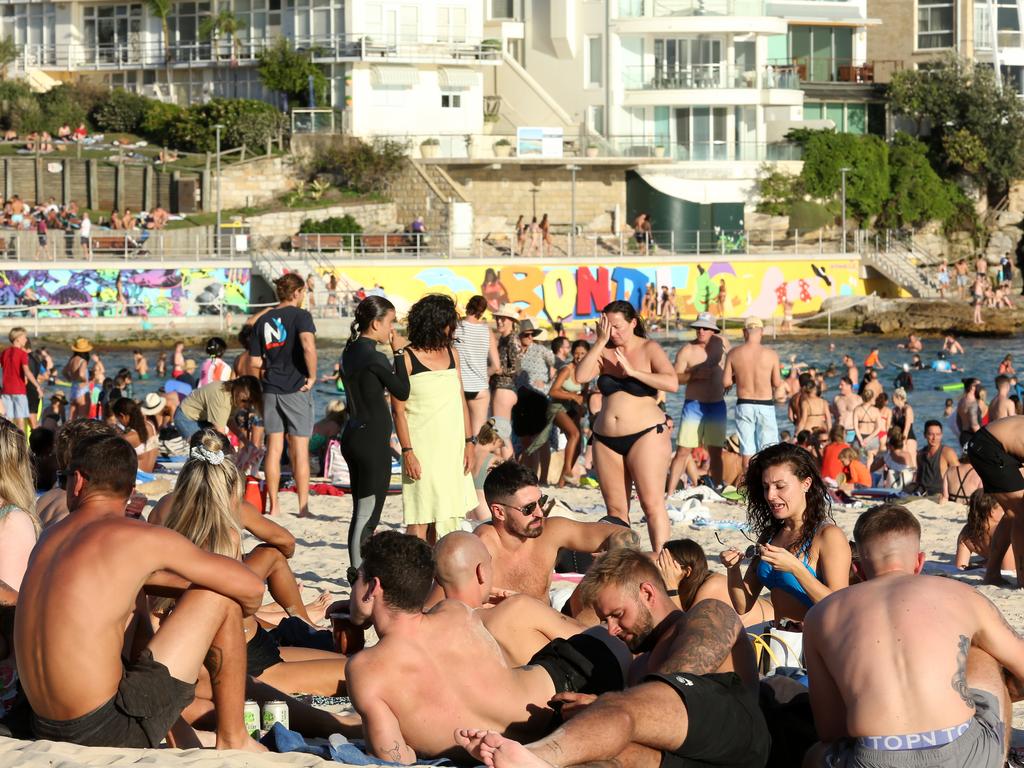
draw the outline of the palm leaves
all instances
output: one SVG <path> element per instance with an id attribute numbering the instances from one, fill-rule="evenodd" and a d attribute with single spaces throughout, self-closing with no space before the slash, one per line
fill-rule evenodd
<path id="1" fill-rule="evenodd" d="M 213 39 L 223 35 L 229 39 L 231 47 L 231 60 L 235 61 L 237 57 L 237 47 L 239 40 L 238 33 L 245 28 L 246 24 L 228 8 L 222 8 L 216 16 L 207 17 L 201 24 L 199 28 L 199 35 L 205 39 Z"/>

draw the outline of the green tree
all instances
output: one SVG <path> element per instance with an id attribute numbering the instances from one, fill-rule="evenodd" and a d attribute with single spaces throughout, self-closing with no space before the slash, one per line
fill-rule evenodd
<path id="1" fill-rule="evenodd" d="M 804 153 L 804 164 L 801 177 L 808 194 L 820 200 L 836 200 L 840 197 L 842 181 L 842 168 L 849 168 L 846 177 L 846 200 L 848 212 L 862 222 L 881 213 L 883 203 L 890 195 L 889 153 L 887 145 L 877 136 L 816 131 L 807 138 Z"/>
<path id="2" fill-rule="evenodd" d="M 207 17 L 200 25 L 199 33 L 202 38 L 214 40 L 215 45 L 217 38 L 223 35 L 228 38 L 230 45 L 232 62 L 237 61 L 237 52 L 239 41 L 238 33 L 246 27 L 245 23 L 229 9 L 226 7 L 221 9 L 216 16 Z"/>
<path id="3" fill-rule="evenodd" d="M 0 38 L 0 78 L 6 79 L 7 71 L 8 66 L 16 60 L 20 54 L 21 50 L 12 37 Z"/>
<path id="4" fill-rule="evenodd" d="M 1006 193 L 1012 180 L 1024 174 L 1024 107 L 1012 88 L 999 88 L 991 66 L 971 64 L 950 56 L 938 67 L 926 70 L 903 70 L 894 75 L 887 95 L 893 110 L 916 122 L 918 135 L 926 141 L 933 164 L 943 175 L 961 173 L 968 175 L 995 200 Z"/>
<path id="5" fill-rule="evenodd" d="M 160 20 L 161 28 L 161 38 L 163 43 L 165 71 L 169 99 L 174 99 L 171 71 L 171 64 L 173 57 L 168 19 L 172 9 L 172 0 L 147 0 L 147 5 L 151 14 Z"/>
<path id="6" fill-rule="evenodd" d="M 289 102 L 304 103 L 309 85 L 309 78 L 313 77 L 314 95 L 318 105 L 326 105 L 329 81 L 319 66 L 313 63 L 311 53 L 307 51 L 297 51 L 292 46 L 290 40 L 282 37 L 270 48 L 260 54 L 258 70 L 261 81 L 266 88 L 285 95 Z"/>
<path id="7" fill-rule="evenodd" d="M 956 209 L 954 200 L 962 194 L 954 183 L 943 181 L 930 164 L 927 145 L 904 133 L 896 133 L 890 148 L 889 158 L 891 197 L 885 202 L 879 224 L 888 228 L 898 228 L 906 226 L 919 226 L 931 220 L 949 221 Z"/>

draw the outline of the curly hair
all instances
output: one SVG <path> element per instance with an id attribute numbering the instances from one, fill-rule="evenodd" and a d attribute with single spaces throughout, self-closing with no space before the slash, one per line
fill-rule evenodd
<path id="1" fill-rule="evenodd" d="M 986 493 L 980 488 L 973 492 L 969 498 L 967 519 L 964 531 L 964 539 L 972 544 L 977 548 L 981 549 L 989 545 L 991 539 L 988 528 L 988 523 L 992 510 L 996 504 L 994 497 Z"/>
<path id="2" fill-rule="evenodd" d="M 810 453 L 801 447 L 786 443 L 780 443 L 764 449 L 751 458 L 744 480 L 747 496 L 747 522 L 761 544 L 769 542 L 783 526 L 782 521 L 776 520 L 766 497 L 763 482 L 763 475 L 768 469 L 785 463 L 800 480 L 812 480 L 806 495 L 806 507 L 803 518 L 803 524 L 798 537 L 788 548 L 793 552 L 799 552 L 809 546 L 820 526 L 825 522 L 834 522 L 830 498 L 819 471 Z"/>
<path id="3" fill-rule="evenodd" d="M 454 301 L 448 296 L 440 294 L 428 294 L 416 302 L 410 309 L 407 320 L 409 346 L 419 350 L 432 351 L 452 348 L 454 340 L 454 334 L 459 318 Z"/>

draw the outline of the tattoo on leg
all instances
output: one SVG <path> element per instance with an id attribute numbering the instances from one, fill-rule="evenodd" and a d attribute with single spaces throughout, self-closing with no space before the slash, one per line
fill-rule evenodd
<path id="1" fill-rule="evenodd" d="M 958 643 L 957 664 L 957 670 L 952 679 L 952 687 L 962 699 L 967 706 L 974 710 L 975 705 L 968 686 L 966 676 L 966 670 L 967 662 L 970 646 L 970 639 L 963 635 L 960 635 Z"/>
<path id="2" fill-rule="evenodd" d="M 221 649 L 215 646 L 210 648 L 204 660 L 204 665 L 208 671 L 210 676 L 211 684 L 216 685 L 219 681 L 219 675 L 222 669 L 223 663 L 223 653 Z"/>

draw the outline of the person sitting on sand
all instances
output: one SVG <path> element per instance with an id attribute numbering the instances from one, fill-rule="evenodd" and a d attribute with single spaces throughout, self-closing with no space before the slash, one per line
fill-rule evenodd
<path id="1" fill-rule="evenodd" d="M 662 553 L 655 558 L 655 562 L 668 590 L 668 594 L 674 603 L 684 611 L 689 611 L 697 604 L 705 600 L 720 600 L 727 605 L 731 604 L 727 578 L 723 575 L 709 570 L 706 554 L 700 544 L 693 540 L 684 538 L 667 541 Z M 774 611 L 770 601 L 759 598 L 751 611 L 740 617 L 745 627 L 763 625 L 774 618 Z"/>
<path id="2" fill-rule="evenodd" d="M 174 494 L 165 515 L 156 516 L 161 524 L 180 533 L 204 550 L 240 560 L 270 587 L 272 596 L 291 615 L 310 621 L 292 573 L 282 552 L 275 547 L 263 544 L 241 557 L 241 527 L 239 510 L 242 505 L 243 480 L 225 451 L 221 437 L 212 430 L 206 430 L 193 440 L 188 460 L 179 475 Z M 318 649 L 282 647 L 259 625 L 255 617 L 244 618 L 246 640 L 247 674 L 285 692 L 300 692 L 331 696 L 344 693 L 344 656 Z M 156 612 L 167 613 L 168 603 L 159 603 Z M 199 699 L 208 698 L 202 689 L 196 694 Z"/>
<path id="3" fill-rule="evenodd" d="M 1008 549 L 1012 546 L 1014 554 L 1014 568 L 1020 588 L 1024 588 L 1024 475 L 1022 471 L 1024 455 L 1024 416 L 1012 416 L 988 424 L 972 436 L 966 447 L 968 458 L 981 479 L 986 493 L 993 496 L 1003 509 L 1005 514 L 992 535 L 990 556 L 986 568 L 985 583 L 1006 584 L 1000 573 L 1000 566 Z"/>
<path id="4" fill-rule="evenodd" d="M 962 453 L 959 457 L 959 463 L 948 468 L 943 477 L 943 486 L 941 499 L 943 503 L 949 501 L 965 506 L 969 504 L 972 494 L 977 490 L 982 488 L 982 481 L 971 465 L 966 453 Z"/>
<path id="5" fill-rule="evenodd" d="M 979 555 L 984 563 L 988 561 L 993 533 L 1004 516 L 1004 511 L 994 498 L 986 493 L 980 487 L 970 495 L 966 525 L 961 530 L 957 539 L 956 566 L 961 570 L 967 570 L 970 566 L 971 554 Z M 1011 545 L 999 566 L 1003 570 L 1014 570 L 1013 549 Z"/>
<path id="6" fill-rule="evenodd" d="M 893 425 L 888 432 L 885 450 L 879 453 L 870 467 L 872 485 L 878 485 L 882 487 L 902 489 L 913 481 L 916 467 L 916 454 L 907 448 L 902 427 Z M 875 477 L 879 478 L 879 482 L 875 483 Z"/>
<path id="7" fill-rule="evenodd" d="M 851 448 L 846 448 L 840 452 L 838 457 L 843 469 L 840 475 L 836 478 L 840 488 L 848 493 L 863 488 L 869 488 L 873 485 L 869 469 L 859 458 L 858 452 Z"/>
<path id="8" fill-rule="evenodd" d="M 611 548 L 624 542 L 638 543 L 637 534 L 627 528 L 604 522 L 583 522 L 563 517 L 548 518 L 548 498 L 540 493 L 536 473 L 513 461 L 506 461 L 491 470 L 484 483 L 484 493 L 492 518 L 490 522 L 477 527 L 475 533 L 483 541 L 491 556 L 494 571 L 493 583 L 498 588 L 532 596 L 547 603 L 552 571 L 560 548 L 589 553 Z"/>
<path id="9" fill-rule="evenodd" d="M 768 759 L 771 739 L 758 702 L 758 677 L 751 643 L 733 609 L 717 599 L 703 600 L 684 613 L 669 599 L 664 582 L 649 555 L 621 549 L 597 561 L 583 582 L 586 597 L 615 636 L 622 637 L 637 657 L 629 670 L 630 688 L 621 693 L 598 696 L 560 696 L 565 723 L 546 738 L 525 746 L 468 720 L 456 734 L 459 743 L 476 758 L 495 768 L 563 766 L 603 763 L 633 766 L 763 766 Z"/>
<path id="10" fill-rule="evenodd" d="M 118 436 L 96 436 L 78 444 L 66 471 L 69 516 L 51 527 L 35 549 L 21 589 L 15 632 L 19 677 L 34 714 L 32 725 L 35 737 L 90 746 L 156 748 L 193 699 L 199 667 L 208 666 L 217 708 L 217 748 L 266 751 L 248 736 L 243 719 L 245 688 L 245 642 L 241 619 L 258 609 L 265 589 L 261 580 L 240 562 L 204 551 L 176 532 L 125 517 L 124 509 L 134 487 L 137 465 L 135 450 Z M 155 591 L 179 593 L 175 613 L 153 635 L 144 594 Z M 136 653 L 127 662 L 121 659 L 125 651 Z M 166 586 L 171 573 L 178 584 Z"/>
<path id="11" fill-rule="evenodd" d="M 1011 701 L 1024 697 L 1024 640 L 1012 630 L 998 609 L 978 591 L 953 579 L 919 575 L 926 557 L 920 550 L 921 526 L 904 506 L 886 503 L 861 514 L 853 531 L 859 554 L 857 569 L 866 580 L 829 596 L 807 614 L 803 634 L 811 703 L 820 742 L 808 754 L 803 766 L 893 766 L 926 765 L 953 768 L 1002 768 L 1006 759 L 1012 719 Z"/>
<path id="12" fill-rule="evenodd" d="M 157 428 L 143 414 L 140 403 L 128 397 L 121 397 L 114 401 L 110 411 L 116 426 L 122 430 L 123 436 L 133 447 L 137 453 L 140 471 L 149 473 L 153 472 L 159 452 L 159 438 Z"/>
<path id="13" fill-rule="evenodd" d="M 434 553 L 436 565 L 435 577 L 445 599 L 458 600 L 475 609 L 486 629 L 495 637 L 511 666 L 526 665 L 537 652 L 551 641 L 560 638 L 565 639 L 582 632 L 585 628 L 581 623 L 555 610 L 551 606 L 528 595 L 510 595 L 502 591 L 493 591 L 491 584 L 493 572 L 490 555 L 480 538 L 463 530 L 446 534 L 437 544 Z"/>
<path id="14" fill-rule="evenodd" d="M 924 423 L 925 446 L 917 452 L 917 473 L 914 481 L 918 491 L 930 495 L 941 495 L 944 490 L 944 479 L 950 468 L 957 465 L 957 455 L 955 451 L 942 443 L 943 428 L 939 421 L 932 419 Z"/>
<path id="15" fill-rule="evenodd" d="M 371 622 L 381 640 L 349 658 L 346 668 L 349 692 L 356 711 L 362 718 L 368 754 L 381 759 L 409 765 L 424 757 L 459 756 L 462 752 L 454 738 L 455 727 L 474 721 L 498 732 L 539 735 L 550 727 L 555 714 L 548 704 L 557 693 L 581 691 L 598 693 L 623 687 L 630 656 L 625 647 L 601 628 L 586 635 L 597 640 L 583 666 L 576 664 L 575 654 L 559 653 L 559 640 L 539 652 L 528 666 L 510 668 L 495 639 L 486 631 L 478 613 L 457 600 L 445 600 L 426 613 L 422 610 L 434 577 L 434 560 L 429 546 L 420 538 L 394 531 L 380 531 L 363 544 L 363 558 L 352 585 L 351 617 L 358 626 Z"/>

